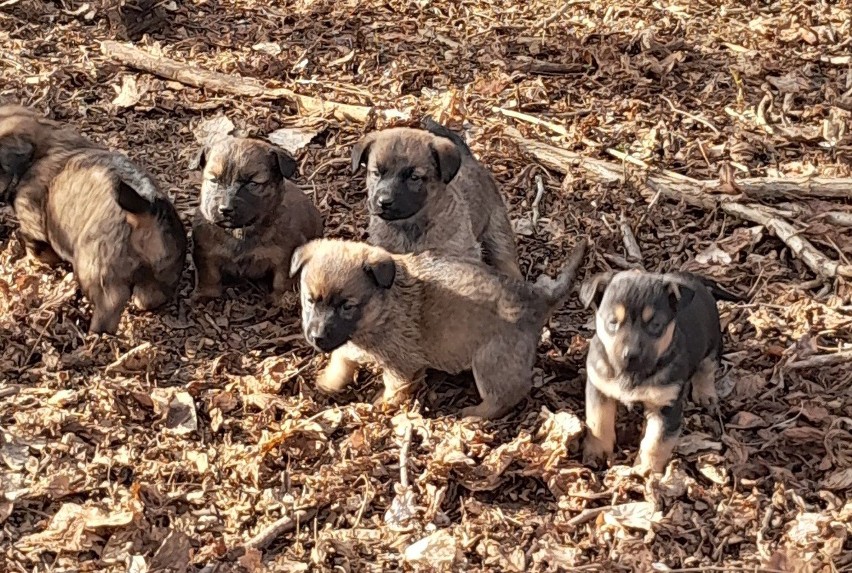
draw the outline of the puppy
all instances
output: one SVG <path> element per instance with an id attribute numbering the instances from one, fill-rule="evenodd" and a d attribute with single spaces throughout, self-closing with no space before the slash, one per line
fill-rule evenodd
<path id="1" fill-rule="evenodd" d="M 124 307 L 132 297 L 139 308 L 146 310 L 158 307 L 174 296 L 185 263 L 186 233 L 176 211 L 166 195 L 159 191 L 153 179 L 122 154 L 94 148 L 57 151 L 25 166 L 14 205 L 25 244 L 41 249 L 40 255 L 70 262 L 81 288 L 95 308 L 89 330 L 93 333 L 116 333 Z M 42 143 L 33 139 L 31 146 L 37 150 Z M 35 133 L 20 134 L 26 139 L 38 135 Z"/>
<path id="2" fill-rule="evenodd" d="M 230 137 L 213 144 L 202 156 L 203 180 L 199 207 L 193 225 L 193 258 L 197 271 L 195 295 L 201 298 L 214 298 L 221 295 L 223 275 L 253 279 L 258 279 L 271 272 L 273 279 L 273 296 L 279 297 L 294 284 L 289 274 L 290 260 L 294 249 L 309 240 L 322 236 L 323 221 L 319 212 L 306 195 L 288 179 L 296 170 L 296 161 L 281 149 L 260 140 Z"/>
<path id="3" fill-rule="evenodd" d="M 371 133 L 354 145 L 351 156 L 353 174 L 364 164 L 368 170 L 366 179 L 369 214 L 369 242 L 398 254 L 434 249 L 449 254 L 481 259 L 504 274 L 520 279 L 515 239 L 503 201 L 492 176 L 473 156 L 469 148 L 458 135 L 427 118 L 423 123 L 428 129 L 395 128 Z"/>
<path id="4" fill-rule="evenodd" d="M 506 413 L 526 396 L 531 386 L 532 371 L 541 328 L 569 293 L 574 277 L 584 258 L 585 242 L 575 248 L 557 280 L 543 277 L 533 284 L 501 274 L 481 262 L 439 256 L 432 252 L 398 255 L 365 243 L 327 239 L 310 242 L 293 253 L 292 274 L 301 273 L 302 328 L 307 340 L 320 351 L 331 352 L 330 363 L 318 379 L 319 388 L 330 392 L 339 391 L 353 380 L 361 363 L 374 363 L 383 369 L 384 402 L 394 402 L 405 395 L 412 385 L 423 378 L 427 367 L 451 373 L 472 369 L 482 402 L 461 412 L 465 416 L 496 418 Z"/>
<path id="5" fill-rule="evenodd" d="M 0 105 L 0 200 L 13 204 L 17 188 L 29 167 L 43 158 L 58 151 L 100 147 L 72 129 L 40 116 L 35 110 L 14 104 Z M 27 245 L 28 251 L 32 251 L 32 245 Z"/>
<path id="6" fill-rule="evenodd" d="M 612 456 L 615 443 L 615 424 L 617 401 L 629 405 L 640 403 L 644 406 L 646 425 L 636 464 L 641 471 L 663 472 L 681 432 L 685 395 L 691 390 L 693 401 L 702 406 L 716 402 L 715 375 L 722 353 L 722 335 L 716 303 L 704 279 L 686 273 L 656 274 L 634 271 L 598 274 L 581 287 L 581 300 L 587 308 L 593 300 L 597 302 L 596 333 L 591 342 L 587 359 L 585 460 L 590 463 Z"/>

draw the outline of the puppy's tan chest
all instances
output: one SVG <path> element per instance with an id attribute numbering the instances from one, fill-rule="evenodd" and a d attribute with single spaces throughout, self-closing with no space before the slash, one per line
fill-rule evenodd
<path id="1" fill-rule="evenodd" d="M 622 403 L 629 405 L 640 403 L 647 406 L 662 407 L 668 406 L 676 401 L 680 393 L 681 388 L 679 384 L 655 385 L 635 385 L 625 376 L 607 377 L 602 375 L 594 365 L 590 364 L 587 368 L 588 380 L 603 394 Z"/>

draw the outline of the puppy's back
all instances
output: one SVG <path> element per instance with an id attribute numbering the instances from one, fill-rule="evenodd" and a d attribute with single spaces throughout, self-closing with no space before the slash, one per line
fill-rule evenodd
<path id="1" fill-rule="evenodd" d="M 690 362 L 696 365 L 703 359 L 720 348 L 721 342 L 721 330 L 719 314 L 715 299 L 703 281 L 698 277 L 689 273 L 679 272 L 665 275 L 666 279 L 683 285 L 693 290 L 695 294 L 691 301 L 683 308 L 678 311 L 676 318 L 678 328 L 687 336 L 686 347 L 690 357 Z"/>

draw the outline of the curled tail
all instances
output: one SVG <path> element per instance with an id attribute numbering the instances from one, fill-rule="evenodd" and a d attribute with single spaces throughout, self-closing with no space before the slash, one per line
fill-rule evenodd
<path id="1" fill-rule="evenodd" d="M 437 136 L 449 139 L 464 153 L 472 157 L 472 153 L 469 147 L 461 136 L 439 123 L 429 116 L 425 116 L 422 120 L 422 126 L 431 133 Z"/>
<path id="2" fill-rule="evenodd" d="M 547 301 L 552 308 L 559 306 L 568 296 L 571 292 L 576 275 L 585 258 L 586 251 L 588 246 L 588 242 L 584 237 L 572 251 L 556 279 L 545 276 L 540 277 L 535 283 L 535 288 Z"/>

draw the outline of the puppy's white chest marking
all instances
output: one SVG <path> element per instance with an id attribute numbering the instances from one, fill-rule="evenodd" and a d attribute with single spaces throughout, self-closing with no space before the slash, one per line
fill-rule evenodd
<path id="1" fill-rule="evenodd" d="M 647 406 L 664 407 L 668 406 L 677 400 L 681 388 L 679 384 L 672 384 L 660 386 L 655 385 L 631 387 L 631 383 L 627 378 L 622 376 L 611 378 L 607 378 L 599 375 L 595 368 L 588 368 L 588 374 L 589 380 L 601 393 L 611 398 L 626 404 L 642 403 Z"/>

